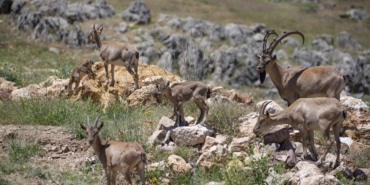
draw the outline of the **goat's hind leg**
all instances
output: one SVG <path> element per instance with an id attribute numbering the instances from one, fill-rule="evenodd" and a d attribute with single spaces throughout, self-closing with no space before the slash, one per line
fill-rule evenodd
<path id="1" fill-rule="evenodd" d="M 145 164 L 144 162 L 140 162 L 137 166 L 137 170 L 139 174 L 141 183 L 143 184 L 141 185 L 145 185 Z"/>
<path id="2" fill-rule="evenodd" d="M 329 131 L 330 133 L 330 128 L 329 128 L 323 132 L 326 143 L 327 148 L 326 149 L 324 153 L 317 162 L 317 165 L 321 166 L 323 162 L 326 158 L 326 156 L 330 149 L 333 143 L 331 139 L 330 138 Z"/>
<path id="3" fill-rule="evenodd" d="M 197 98 L 194 100 L 196 104 L 200 110 L 201 112 L 199 117 L 196 123 L 197 124 L 204 124 L 206 121 L 208 114 L 208 109 L 209 109 L 207 105 L 203 99 L 201 98 Z"/>
<path id="4" fill-rule="evenodd" d="M 335 164 L 333 165 L 333 169 L 334 169 L 339 166 L 340 162 L 340 157 L 341 143 L 339 138 L 340 132 L 342 125 L 343 124 L 336 124 L 333 128 L 334 140 L 335 138 L 336 146 L 336 155 L 337 153 Z"/>
<path id="5" fill-rule="evenodd" d="M 314 140 L 314 131 L 311 130 L 307 133 L 309 133 L 309 138 L 310 150 L 312 158 L 315 161 L 317 161 L 318 157 L 318 154 L 315 147 Z"/>
<path id="6" fill-rule="evenodd" d="M 307 135 L 308 135 L 307 131 L 305 131 L 301 129 L 299 131 L 301 134 L 302 139 L 301 137 L 302 144 L 303 150 L 303 152 L 301 158 L 305 160 L 306 159 L 308 158 L 307 151 Z"/>
<path id="7" fill-rule="evenodd" d="M 125 67 L 128 72 L 129 72 L 132 77 L 134 81 L 134 90 L 135 90 L 139 88 L 138 85 L 138 77 L 137 70 L 138 66 L 136 65 L 134 65 L 134 67 L 135 73 L 131 68 L 131 62 L 133 61 L 129 61 L 128 63 L 127 61 Z"/>

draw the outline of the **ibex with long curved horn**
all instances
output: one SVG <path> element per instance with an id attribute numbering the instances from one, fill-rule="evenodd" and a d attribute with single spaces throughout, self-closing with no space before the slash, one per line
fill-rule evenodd
<path id="1" fill-rule="evenodd" d="M 296 34 L 302 37 L 304 44 L 304 36 L 301 32 L 297 31 L 284 32 L 280 37 L 274 30 L 267 32 L 263 40 L 262 53 L 256 56 L 259 58 L 259 63 L 257 69 L 260 73 L 260 82 L 263 83 L 267 72 L 278 91 L 282 99 L 288 102 L 288 106 L 290 105 L 299 98 L 312 97 L 332 97 L 339 100 L 341 93 L 345 86 L 347 76 L 342 75 L 336 67 L 328 66 L 306 67 L 292 67 L 286 68 L 279 65 L 276 61 L 276 55 L 272 55 L 273 51 L 280 41 L 290 35 Z M 276 35 L 276 36 L 267 49 L 266 46 L 267 40 L 270 35 Z"/>
<path id="2" fill-rule="evenodd" d="M 333 132 L 336 145 L 336 161 L 333 166 L 334 168 L 338 166 L 340 161 L 340 150 L 341 146 L 339 136 L 343 121 L 346 119 L 347 115 L 345 107 L 340 102 L 340 101 L 334 98 L 318 97 L 314 98 L 300 98 L 283 111 L 276 114 L 272 115 L 265 111 L 267 105 L 272 101 L 267 101 L 263 103 L 260 109 L 258 119 L 253 131 L 256 134 L 260 134 L 269 127 L 281 124 L 288 124 L 299 131 L 302 136 L 303 154 L 303 158 L 307 156 L 307 141 L 310 145 L 310 151 L 313 155 L 313 159 L 317 160 L 318 155 L 314 145 L 314 130 L 318 130 L 322 132 L 325 138 L 327 148 L 323 156 L 319 159 L 318 164 L 321 164 L 322 160 L 324 159 L 333 143 L 329 135 L 331 127 Z"/>
<path id="3" fill-rule="evenodd" d="M 146 154 L 143 148 L 139 143 L 133 142 L 125 142 L 113 141 L 111 140 L 107 141 L 101 140 L 99 136 L 99 132 L 102 128 L 104 124 L 103 122 L 98 126 L 97 124 L 100 116 L 98 116 L 95 121 L 94 125 L 90 125 L 90 120 L 87 116 L 87 127 L 81 124 L 80 126 L 86 133 L 88 137 L 88 142 L 93 148 L 95 153 L 98 157 L 102 164 L 105 171 L 107 177 L 108 185 L 115 185 L 116 183 L 117 171 L 122 172 L 129 184 L 132 184 L 131 177 L 131 173 L 134 168 L 136 168 L 141 180 L 142 184 L 145 185 L 145 174 Z"/>
<path id="4" fill-rule="evenodd" d="M 95 24 L 89 38 L 90 41 L 96 43 L 99 49 L 101 58 L 104 62 L 104 66 L 106 75 L 106 80 L 103 86 L 107 86 L 109 81 L 108 72 L 108 64 L 111 64 L 111 74 L 112 78 L 111 81 L 110 86 L 114 86 L 115 81 L 114 76 L 114 69 L 115 65 L 124 66 L 127 70 L 132 76 L 134 80 L 134 90 L 139 89 L 138 80 L 138 68 L 139 52 L 136 47 L 128 43 L 114 42 L 101 41 L 100 36 L 103 30 L 103 26 L 102 25 L 95 29 Z M 133 65 L 133 71 L 131 68 Z"/>

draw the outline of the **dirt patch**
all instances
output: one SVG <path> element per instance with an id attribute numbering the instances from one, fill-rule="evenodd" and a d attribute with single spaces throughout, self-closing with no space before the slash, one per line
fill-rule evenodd
<path id="1" fill-rule="evenodd" d="M 45 170 L 51 174 L 60 174 L 69 171 L 77 171 L 89 161 L 94 160 L 92 159 L 93 153 L 92 149 L 87 147 L 85 140 L 78 140 L 75 136 L 70 133 L 63 127 L 32 125 L 0 125 L 0 157 L 2 161 L 7 159 L 7 154 L 5 150 L 12 139 L 26 140 L 28 144 L 33 142 L 42 147 L 44 155 L 41 157 L 34 157 L 28 160 L 22 167 L 26 168 L 35 169 L 39 168 Z M 1 178 L 13 183 L 26 184 L 59 184 L 45 178 L 32 177 L 26 178 L 25 172 L 17 172 L 5 175 Z"/>

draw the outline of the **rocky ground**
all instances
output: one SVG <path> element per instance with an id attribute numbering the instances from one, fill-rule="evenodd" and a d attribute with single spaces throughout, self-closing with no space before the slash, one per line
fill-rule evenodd
<path id="1" fill-rule="evenodd" d="M 50 173 L 54 174 L 61 173 L 66 169 L 75 169 L 79 168 L 86 163 L 91 156 L 91 152 L 87 151 L 86 143 L 82 140 L 78 140 L 64 128 L 51 126 L 29 125 L 0 125 L 0 155 L 2 159 L 6 154 L 4 149 L 10 143 L 6 142 L 10 139 L 17 139 L 26 140 L 30 142 L 34 142 L 42 146 L 45 152 L 43 157 L 34 157 L 23 166 L 26 168 L 37 168 L 50 169 Z M 20 184 L 56 184 L 41 178 L 25 178 L 23 174 L 19 173 L 13 173 L 4 177 L 7 180 L 11 182 L 16 182 Z"/>

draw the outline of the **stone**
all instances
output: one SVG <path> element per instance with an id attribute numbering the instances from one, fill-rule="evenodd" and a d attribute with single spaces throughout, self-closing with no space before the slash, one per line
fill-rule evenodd
<path id="1" fill-rule="evenodd" d="M 183 173 L 188 171 L 193 168 L 191 166 L 191 165 L 184 160 L 184 159 L 179 156 L 175 155 L 170 155 L 167 160 L 167 163 L 171 170 L 175 172 L 181 172 Z"/>

